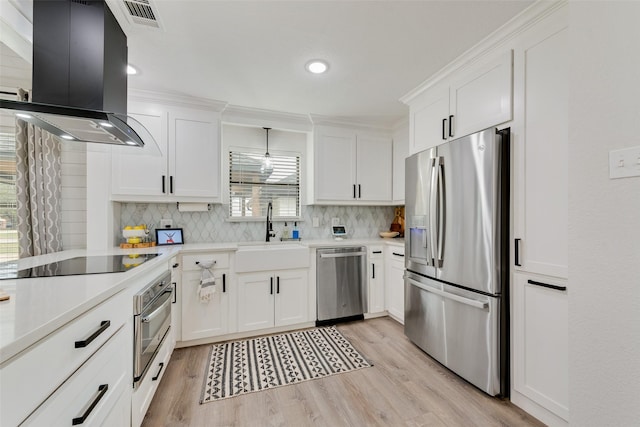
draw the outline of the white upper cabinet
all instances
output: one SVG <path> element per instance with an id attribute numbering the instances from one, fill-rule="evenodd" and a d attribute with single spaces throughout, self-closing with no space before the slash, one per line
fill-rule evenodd
<path id="1" fill-rule="evenodd" d="M 367 202 L 390 203 L 392 199 L 392 139 L 386 136 L 359 133 L 354 130 L 326 127 L 316 127 L 314 145 L 314 201 L 319 204 L 363 204 Z"/>
<path id="2" fill-rule="evenodd" d="M 568 54 L 566 25 L 556 16 L 557 23 L 549 20 L 536 30 L 525 34 L 522 41 L 522 46 L 516 50 L 517 68 L 516 90 L 518 102 L 516 106 L 516 138 L 513 145 L 516 164 L 514 179 L 515 207 L 514 211 L 515 269 L 564 279 L 568 278 L 568 122 Z"/>
<path id="3" fill-rule="evenodd" d="M 146 99 L 139 100 L 133 99 L 128 104 L 129 115 L 142 123 L 154 137 L 158 148 L 148 144 L 141 151 L 134 149 L 119 148 L 112 151 L 112 200 L 158 202 L 185 201 L 219 202 L 221 193 L 221 169 L 220 114 L 216 109 L 198 105 L 193 107 L 183 104 L 179 106 L 163 100 L 157 101 Z"/>
<path id="4" fill-rule="evenodd" d="M 440 144 L 508 121 L 512 119 L 512 50 L 496 54 L 492 54 L 440 79 L 440 81 L 416 95 L 410 95 L 404 99 L 410 106 L 410 153 L 412 154 Z"/>

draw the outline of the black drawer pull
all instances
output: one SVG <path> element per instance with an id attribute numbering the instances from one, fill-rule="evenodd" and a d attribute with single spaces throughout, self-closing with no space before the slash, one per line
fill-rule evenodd
<path id="1" fill-rule="evenodd" d="M 276 293 L 279 294 L 280 292 L 280 278 L 278 275 L 276 279 L 277 284 L 277 288 Z"/>
<path id="2" fill-rule="evenodd" d="M 156 376 L 152 377 L 152 381 L 157 381 L 162 371 L 164 366 L 164 362 L 159 363 L 159 365 L 160 368 L 157 373 Z"/>
<path id="3" fill-rule="evenodd" d="M 82 415 L 83 416 L 77 417 L 72 419 L 72 425 L 78 425 L 83 424 L 86 419 L 88 418 L 92 411 L 106 393 L 108 389 L 108 384 L 99 385 L 97 395 Z"/>
<path id="4" fill-rule="evenodd" d="M 90 336 L 84 340 L 79 341 L 75 341 L 75 348 L 83 348 L 87 346 L 94 340 L 110 326 L 110 322 L 111 321 L 107 320 L 106 321 L 102 321 L 99 328 Z"/>
<path id="5" fill-rule="evenodd" d="M 357 185 L 353 184 L 353 197 L 355 200 L 356 196 L 356 186 Z"/>
<path id="6" fill-rule="evenodd" d="M 515 251 L 514 259 L 515 257 L 514 262 L 516 266 L 521 266 L 520 259 L 519 248 L 520 250 L 520 243 L 521 239 L 520 238 L 516 238 L 514 244 L 514 253 Z"/>
<path id="7" fill-rule="evenodd" d="M 375 264 L 372 263 L 372 279 L 375 279 Z"/>
<path id="8" fill-rule="evenodd" d="M 176 282 L 172 282 L 173 288 L 173 298 L 172 303 L 174 303 L 174 305 L 177 301 L 177 284 Z"/>
<path id="9" fill-rule="evenodd" d="M 165 194 L 166 192 L 166 188 L 165 184 L 166 180 L 165 175 L 162 175 L 162 193 Z"/>
<path id="10" fill-rule="evenodd" d="M 530 280 L 528 280 L 528 283 L 537 286 L 539 286 L 555 290 L 562 291 L 566 291 L 568 287 L 564 286 L 553 285 L 541 282 Z"/>
<path id="11" fill-rule="evenodd" d="M 393 255 L 397 256 L 404 257 L 404 254 L 399 253 L 395 252 L 392 252 Z"/>
<path id="12" fill-rule="evenodd" d="M 373 254 L 380 254 L 383 252 L 381 251 L 372 251 Z"/>
<path id="13" fill-rule="evenodd" d="M 358 184 L 358 198 L 361 198 L 361 184 Z"/>
<path id="14" fill-rule="evenodd" d="M 271 277 L 270 280 L 270 294 L 273 295 L 273 277 Z"/>
<path id="15" fill-rule="evenodd" d="M 224 274 L 222 275 L 223 289 L 223 293 L 227 292 L 226 291 L 226 274 Z"/>
<path id="16" fill-rule="evenodd" d="M 173 194 L 174 192 L 173 188 L 174 184 L 173 182 L 174 180 L 173 176 L 170 176 L 170 194 Z"/>

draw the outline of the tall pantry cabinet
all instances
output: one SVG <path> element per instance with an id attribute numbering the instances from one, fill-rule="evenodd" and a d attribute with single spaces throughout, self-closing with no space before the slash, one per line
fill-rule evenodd
<path id="1" fill-rule="evenodd" d="M 517 38 L 514 53 L 514 91 L 515 95 L 513 157 L 513 244 L 512 258 L 513 272 L 511 288 L 512 296 L 512 401 L 550 426 L 566 425 L 569 418 L 568 395 L 568 178 L 568 83 L 567 6 L 563 6 L 541 20 Z"/>

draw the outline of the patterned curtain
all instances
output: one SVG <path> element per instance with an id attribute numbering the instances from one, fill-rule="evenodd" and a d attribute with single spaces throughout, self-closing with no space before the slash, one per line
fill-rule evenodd
<path id="1" fill-rule="evenodd" d="M 61 144 L 59 139 L 52 134 L 22 120 L 16 119 L 16 159 L 17 177 L 16 181 L 18 221 L 19 251 L 19 258 L 41 255 L 62 250 L 60 210 L 61 186 Z M 20 98 L 25 93 L 20 90 Z"/>

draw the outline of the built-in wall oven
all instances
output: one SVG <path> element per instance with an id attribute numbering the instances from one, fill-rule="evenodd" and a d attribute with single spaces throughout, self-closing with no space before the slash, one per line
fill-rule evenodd
<path id="1" fill-rule="evenodd" d="M 172 295 L 171 276 L 169 271 L 160 276 L 134 296 L 134 367 L 133 371 L 134 389 L 138 386 L 144 377 L 151 363 L 167 334 L 170 328 Z"/>

